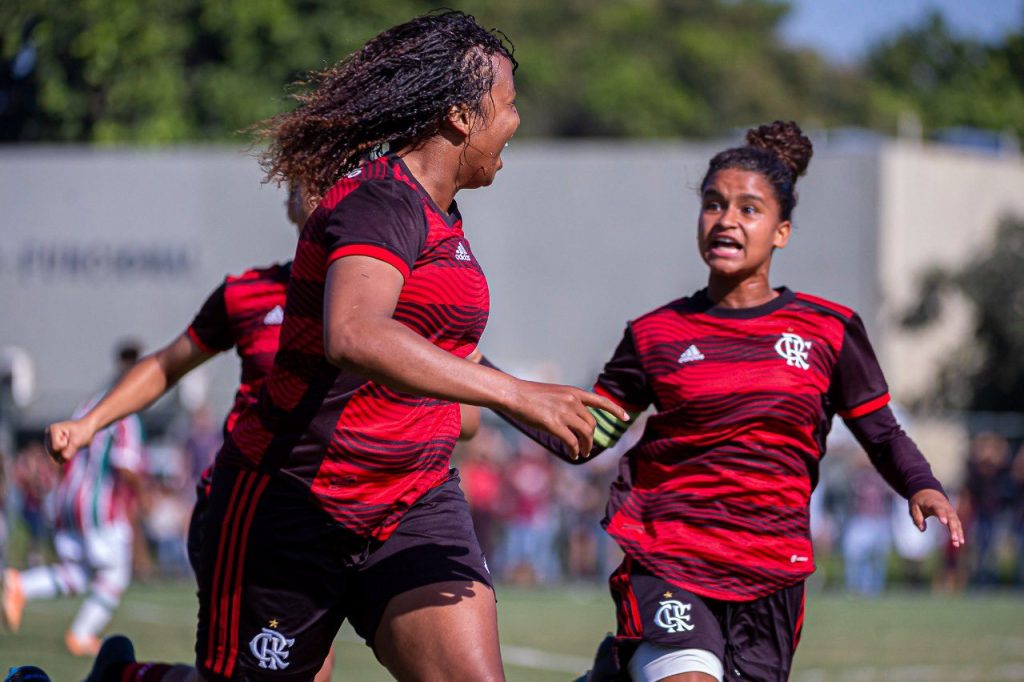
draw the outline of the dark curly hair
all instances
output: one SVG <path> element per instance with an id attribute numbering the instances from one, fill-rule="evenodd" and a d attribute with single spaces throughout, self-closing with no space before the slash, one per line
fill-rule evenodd
<path id="1" fill-rule="evenodd" d="M 258 139 L 270 143 L 258 158 L 268 181 L 301 183 L 312 195 L 321 196 L 343 175 L 358 166 L 366 156 L 387 145 L 393 150 L 435 135 L 450 108 L 464 106 L 482 114 L 482 98 L 491 89 L 495 76 L 490 60 L 493 55 L 504 55 L 517 68 L 512 46 L 502 32 L 485 30 L 472 16 L 452 9 L 424 15 L 384 31 L 346 59 L 298 84 L 304 91 L 293 96 L 300 104 L 293 110 L 270 118 L 251 129 Z"/>
<path id="2" fill-rule="evenodd" d="M 779 202 L 781 220 L 789 220 L 797 201 L 795 186 L 798 178 L 805 173 L 813 153 L 813 145 L 794 121 L 775 121 L 747 131 L 746 138 L 747 146 L 728 149 L 719 153 L 710 161 L 709 168 L 701 184 L 701 193 L 705 190 L 709 181 L 718 171 L 733 168 L 760 173 L 772 184 Z"/>

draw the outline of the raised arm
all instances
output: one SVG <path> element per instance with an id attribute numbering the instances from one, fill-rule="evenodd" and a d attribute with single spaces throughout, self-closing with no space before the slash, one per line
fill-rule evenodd
<path id="1" fill-rule="evenodd" d="M 50 425 L 44 432 L 44 444 L 51 457 L 59 462 L 68 460 L 82 447 L 88 444 L 96 433 L 116 421 L 147 407 L 160 397 L 187 373 L 215 355 L 201 348 L 185 332 L 168 345 L 155 352 L 140 359 L 95 406 L 79 419 L 59 422 Z"/>
<path id="2" fill-rule="evenodd" d="M 591 406 L 613 411 L 628 420 L 626 412 L 606 398 L 572 387 L 522 381 L 502 372 L 462 359 L 437 347 L 392 317 L 404 282 L 403 274 L 391 264 L 368 256 L 354 255 L 336 259 L 328 269 L 324 297 L 324 350 L 329 362 L 395 389 L 431 397 L 506 411 L 526 424 L 555 436 L 575 455 L 590 453 L 595 420 L 587 408 Z"/>

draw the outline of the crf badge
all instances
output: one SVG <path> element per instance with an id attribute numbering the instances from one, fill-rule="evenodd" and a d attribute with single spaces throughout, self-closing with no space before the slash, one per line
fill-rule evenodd
<path id="1" fill-rule="evenodd" d="M 251 652 L 259 662 L 261 668 L 272 670 L 283 670 L 290 665 L 286 660 L 289 654 L 288 648 L 292 646 L 295 640 L 286 638 L 274 629 L 263 628 L 261 633 L 255 636 L 249 643 Z"/>
<path id="2" fill-rule="evenodd" d="M 684 604 L 677 600 L 660 601 L 660 606 L 654 618 L 656 624 L 671 633 L 693 630 L 694 626 L 690 621 L 690 614 L 691 604 Z"/>
<path id="3" fill-rule="evenodd" d="M 788 366 L 794 366 L 804 370 L 809 370 L 808 357 L 812 343 L 804 340 L 798 335 L 791 333 L 783 333 L 775 345 L 775 349 L 778 354 L 786 360 Z"/>

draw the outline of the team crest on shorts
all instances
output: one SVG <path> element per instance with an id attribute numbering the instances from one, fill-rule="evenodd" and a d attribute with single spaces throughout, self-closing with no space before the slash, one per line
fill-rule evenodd
<path id="1" fill-rule="evenodd" d="M 668 599 L 659 602 L 660 606 L 655 615 L 654 620 L 655 624 L 661 627 L 670 633 L 674 633 L 693 630 L 695 626 L 690 620 L 690 615 L 691 604 L 686 604 L 674 599 Z"/>
<path id="2" fill-rule="evenodd" d="M 286 660 L 290 654 L 288 650 L 294 643 L 294 638 L 287 638 L 276 630 L 268 628 L 263 628 L 261 633 L 256 635 L 249 643 L 250 650 L 259 663 L 261 668 L 272 670 L 283 670 L 291 664 Z M 277 621 L 273 619 L 270 623 L 271 628 L 277 627 Z"/>

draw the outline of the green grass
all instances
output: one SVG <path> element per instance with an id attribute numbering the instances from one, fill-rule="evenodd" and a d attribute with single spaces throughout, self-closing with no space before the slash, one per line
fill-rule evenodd
<path id="1" fill-rule="evenodd" d="M 966 680 L 983 681 L 1024 680 L 1024 593 L 1006 593 L 970 596 L 942 596 L 897 593 L 872 601 L 830 594 L 810 595 L 804 634 L 792 679 L 798 682 L 853 682 L 885 680 L 944 682 Z M 612 606 L 603 587 L 533 590 L 505 587 L 499 589 L 500 628 L 509 680 L 524 682 L 568 681 L 575 666 L 588 658 L 605 631 L 613 628 Z M 110 629 L 131 634 L 141 659 L 191 661 L 195 598 L 190 585 L 134 586 L 127 595 Z M 63 648 L 63 634 L 77 607 L 77 599 L 31 603 L 26 610 L 21 633 L 0 635 L 0 665 L 33 663 L 45 668 L 56 682 L 80 679 L 91 663 L 70 657 Z M 391 679 L 347 627 L 338 638 L 335 680 L 370 681 Z"/>

